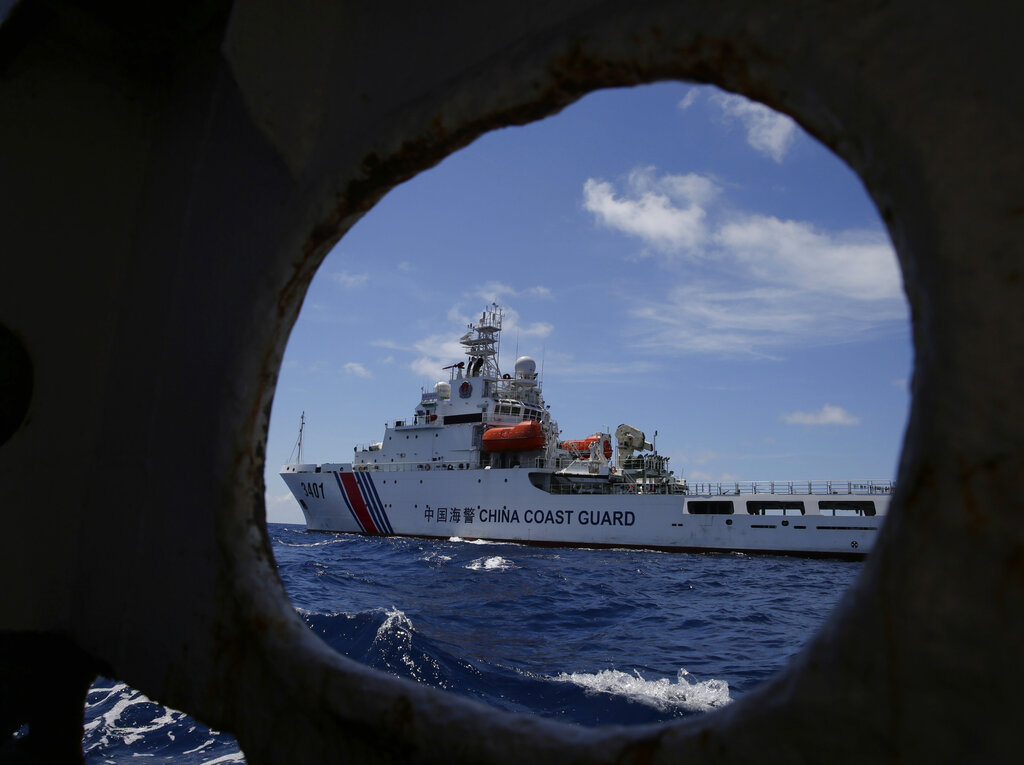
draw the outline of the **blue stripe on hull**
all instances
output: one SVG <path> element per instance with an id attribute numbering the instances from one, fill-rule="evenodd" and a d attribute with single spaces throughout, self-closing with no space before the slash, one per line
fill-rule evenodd
<path id="1" fill-rule="evenodd" d="M 356 472 L 355 476 L 363 497 L 372 514 L 374 520 L 383 533 L 390 534 L 394 533 L 371 476 L 364 472 Z"/>

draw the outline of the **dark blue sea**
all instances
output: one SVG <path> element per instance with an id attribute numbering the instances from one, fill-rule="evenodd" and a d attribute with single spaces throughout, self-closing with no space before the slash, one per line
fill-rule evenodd
<path id="1" fill-rule="evenodd" d="M 302 526 L 271 524 L 269 530 L 279 571 L 295 607 L 310 629 L 336 650 L 377 669 L 483 701 L 497 707 L 584 725 L 640 724 L 701 714 L 734 701 L 777 671 L 804 644 L 858 574 L 861 563 L 736 554 L 673 554 L 641 551 L 534 548 L 520 545 L 364 537 L 305 532 Z M 87 699 L 83 745 L 87 763 L 124 762 L 137 755 L 181 763 L 245 762 L 234 739 L 155 703 L 120 682 L 99 679 Z"/>

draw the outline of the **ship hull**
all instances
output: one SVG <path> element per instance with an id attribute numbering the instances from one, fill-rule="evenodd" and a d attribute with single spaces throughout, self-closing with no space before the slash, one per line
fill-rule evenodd
<path id="1" fill-rule="evenodd" d="M 888 495 L 853 495 L 854 505 L 870 506 L 868 513 L 837 515 L 835 495 L 756 493 L 730 496 L 683 494 L 552 494 L 537 487 L 526 469 L 429 470 L 417 471 L 355 470 L 349 465 L 287 466 L 281 475 L 303 509 L 308 530 L 380 535 L 503 541 L 536 545 L 637 548 L 685 552 L 725 551 L 858 558 L 868 554 L 882 525 L 888 502 Z M 713 504 L 715 512 L 704 510 Z"/>

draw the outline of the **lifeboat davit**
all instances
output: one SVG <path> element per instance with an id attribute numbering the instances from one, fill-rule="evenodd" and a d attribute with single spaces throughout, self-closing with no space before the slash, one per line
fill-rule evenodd
<path id="1" fill-rule="evenodd" d="M 604 439 L 604 455 L 606 459 L 610 459 L 613 452 L 610 440 L 606 439 L 602 434 L 595 434 L 581 440 L 569 440 L 560 442 L 560 448 L 569 452 L 574 457 L 580 459 L 589 459 L 591 445 Z"/>
<path id="2" fill-rule="evenodd" d="M 524 421 L 514 426 L 504 427 L 493 427 L 484 432 L 482 439 L 482 450 L 489 453 L 519 451 L 533 451 L 543 448 L 545 439 L 539 422 L 533 421 Z"/>

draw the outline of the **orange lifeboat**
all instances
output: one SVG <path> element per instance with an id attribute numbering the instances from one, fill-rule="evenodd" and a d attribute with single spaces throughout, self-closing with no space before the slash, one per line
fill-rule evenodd
<path id="1" fill-rule="evenodd" d="M 533 421 L 524 421 L 514 426 L 506 427 L 494 427 L 487 430 L 482 437 L 482 448 L 484 452 L 492 453 L 497 452 L 530 451 L 541 449 L 544 445 L 544 437 L 540 423 Z"/>
<path id="2" fill-rule="evenodd" d="M 559 447 L 564 450 L 569 451 L 572 456 L 579 459 L 589 459 L 591 444 L 601 441 L 604 437 L 602 434 L 595 434 L 581 440 L 569 440 L 560 442 Z M 604 440 L 604 455 L 606 459 L 610 459 L 612 455 L 612 447 L 609 439 Z"/>

